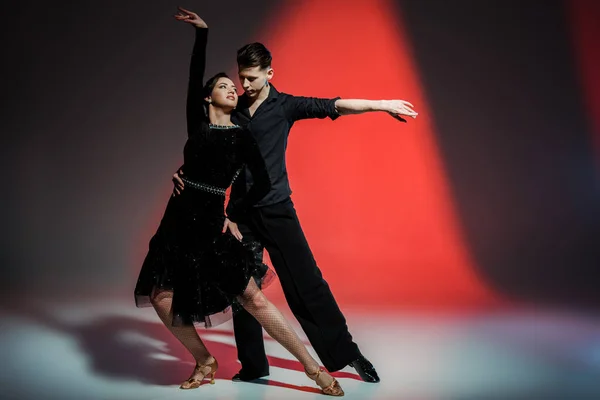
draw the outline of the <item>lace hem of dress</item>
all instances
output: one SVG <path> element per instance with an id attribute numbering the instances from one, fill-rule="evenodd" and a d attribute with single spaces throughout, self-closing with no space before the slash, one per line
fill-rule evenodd
<path id="1" fill-rule="evenodd" d="M 219 325 L 231 319 L 234 313 L 238 312 L 242 307 L 237 299 L 246 289 L 251 279 L 255 280 L 257 286 L 263 289 L 270 285 L 276 277 L 275 272 L 262 262 L 261 246 L 258 242 L 250 241 L 241 243 L 230 234 L 223 234 L 217 237 L 210 248 L 200 253 L 184 251 L 177 247 L 161 243 L 151 249 L 144 263 L 135 292 L 135 303 L 139 308 L 152 306 L 152 300 L 163 291 L 173 291 L 172 316 L 172 326 L 191 325 L 203 325 L 207 328 Z"/>

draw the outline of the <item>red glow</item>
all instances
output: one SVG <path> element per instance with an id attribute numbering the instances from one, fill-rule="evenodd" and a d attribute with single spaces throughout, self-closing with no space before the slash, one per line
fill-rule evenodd
<path id="1" fill-rule="evenodd" d="M 584 93 L 586 105 L 591 121 L 591 125 L 594 133 L 592 138 L 595 147 L 599 170 L 600 172 L 600 72 L 600 46 L 599 42 L 600 38 L 600 2 L 593 0 L 573 0 L 569 2 L 569 9 L 571 16 L 571 24 L 573 29 L 574 45 L 577 55 L 581 78 L 580 80 L 583 93 Z"/>
<path id="2" fill-rule="evenodd" d="M 384 114 L 341 117 L 338 121 L 301 121 L 293 128 L 289 143 L 288 162 L 295 203 L 306 234 L 320 266 L 340 304 L 399 307 L 426 306 L 436 308 L 472 306 L 476 307 L 497 304 L 498 300 L 477 276 L 474 263 L 463 238 L 437 145 L 430 111 L 397 11 L 386 1 L 307 0 L 290 5 L 274 18 L 276 25 L 268 27 L 261 39 L 273 53 L 275 73 L 273 84 L 281 91 L 298 95 L 353 98 L 399 98 L 411 100 L 420 114 L 417 120 L 402 124 Z M 270 297 L 282 300 L 281 292 L 268 290 Z"/>

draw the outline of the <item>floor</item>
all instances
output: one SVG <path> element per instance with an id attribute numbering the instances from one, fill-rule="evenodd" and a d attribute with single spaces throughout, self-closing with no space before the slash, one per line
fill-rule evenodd
<path id="1" fill-rule="evenodd" d="M 407 312 L 373 312 L 345 310 L 352 334 L 364 353 L 376 366 L 381 378 L 381 384 L 368 384 L 360 381 L 354 370 L 348 368 L 336 374 L 349 399 L 473 400 L 562 399 L 569 400 L 600 399 L 600 316 L 545 310 L 516 311 L 466 315 Z M 8 305 L 0 310 L 0 353 L 6 362 L 2 369 L 0 399 L 119 399 L 303 399 L 323 398 L 311 381 L 303 375 L 301 365 L 273 340 L 265 338 L 272 374 L 260 383 L 234 383 L 230 379 L 239 369 L 230 322 L 199 332 L 221 364 L 216 383 L 188 391 L 179 390 L 177 385 L 189 375 L 193 364 L 181 345 L 172 338 L 151 309 L 136 309 L 128 300 L 108 302 L 102 300 L 12 307 Z"/>

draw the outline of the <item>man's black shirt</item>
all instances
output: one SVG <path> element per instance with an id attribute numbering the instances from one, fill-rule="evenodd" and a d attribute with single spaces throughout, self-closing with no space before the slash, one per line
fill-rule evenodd
<path id="1" fill-rule="evenodd" d="M 277 203 L 288 198 L 292 194 L 287 174 L 285 153 L 287 148 L 288 136 L 295 121 L 311 118 L 327 118 L 336 119 L 339 115 L 335 107 L 335 101 L 340 98 L 326 99 L 294 96 L 278 92 L 272 84 L 268 96 L 251 117 L 248 108 L 248 98 L 244 95 L 240 96 L 236 110 L 232 117 L 233 122 L 249 129 L 257 142 L 266 165 L 271 183 L 271 191 L 254 206 L 260 207 Z M 252 177 L 247 168 L 235 182 L 232 188 L 232 199 L 242 196 L 252 184 Z"/>

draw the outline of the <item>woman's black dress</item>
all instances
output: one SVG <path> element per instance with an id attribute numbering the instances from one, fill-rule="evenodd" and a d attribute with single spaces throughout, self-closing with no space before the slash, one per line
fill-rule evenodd
<path id="1" fill-rule="evenodd" d="M 196 29 L 196 39 L 190 67 L 190 77 L 187 102 L 188 138 L 184 148 L 184 158 L 183 175 L 185 188 L 180 195 L 170 198 L 164 215 L 157 231 L 150 241 L 149 250 L 141 269 L 135 290 L 135 300 L 138 307 L 150 306 L 153 295 L 165 290 L 173 291 L 172 311 L 174 325 L 204 323 L 207 328 L 228 320 L 237 296 L 243 293 L 252 277 L 260 286 L 265 287 L 274 276 L 273 272 L 263 264 L 257 251 L 258 243 L 244 241 L 240 242 L 229 233 L 223 234 L 225 190 L 245 164 L 251 171 L 255 182 L 245 197 L 236 202 L 229 215 L 233 221 L 269 192 L 270 186 L 268 174 L 256 143 L 248 131 L 239 127 L 222 127 L 210 125 L 202 101 L 202 83 L 204 71 L 207 29 Z"/>

